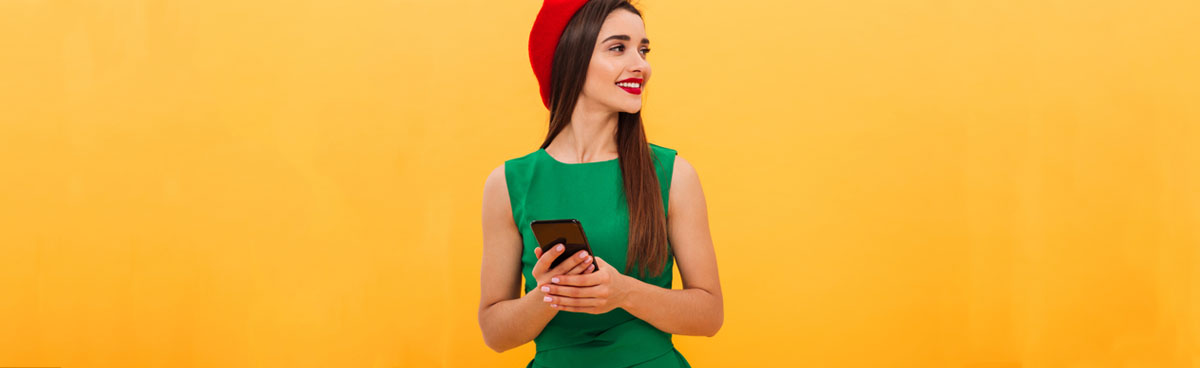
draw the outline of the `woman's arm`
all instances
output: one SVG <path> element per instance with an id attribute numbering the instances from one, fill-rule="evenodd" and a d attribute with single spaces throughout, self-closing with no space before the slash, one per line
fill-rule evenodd
<path id="1" fill-rule="evenodd" d="M 683 290 L 666 289 L 631 278 L 628 294 L 622 307 L 627 311 L 666 332 L 685 335 L 714 336 L 723 325 L 723 299 L 718 274 L 715 252 L 709 229 L 705 199 L 697 173 L 690 163 L 677 155 L 674 166 L 669 201 L 669 236 L 680 273 Z"/>
<path id="2" fill-rule="evenodd" d="M 478 318 L 486 345 L 499 353 L 524 344 L 534 339 L 558 312 L 543 303 L 544 295 L 536 288 L 521 298 L 520 294 L 522 242 L 512 217 L 503 164 L 488 176 L 484 188 L 482 212 L 483 240 L 483 257 L 481 271 L 481 297 Z"/>
<path id="3" fill-rule="evenodd" d="M 483 258 L 481 270 L 481 295 L 479 311 L 479 322 L 486 345 L 499 352 L 522 345 L 534 339 L 557 313 L 555 309 L 548 307 L 544 301 L 546 295 L 538 289 L 532 290 L 523 297 L 520 296 L 522 241 L 512 217 L 503 164 L 490 174 L 485 184 L 483 199 Z M 538 260 L 531 271 L 538 284 L 545 284 L 552 276 L 581 274 L 591 270 L 593 258 L 589 255 L 579 256 L 573 255 L 552 270 L 548 266 L 565 252 L 561 244 L 544 254 L 536 247 L 533 254 Z"/>
<path id="4" fill-rule="evenodd" d="M 665 332 L 685 335 L 714 336 L 723 324 L 723 301 L 717 269 L 716 258 L 708 226 L 706 204 L 697 173 L 692 166 L 680 157 L 676 157 L 669 201 L 669 235 L 684 286 L 682 290 L 664 289 L 616 272 L 602 258 L 595 258 L 603 272 L 574 276 L 553 277 L 549 292 L 552 299 L 546 303 L 556 309 L 576 312 L 603 313 L 619 307 Z"/>

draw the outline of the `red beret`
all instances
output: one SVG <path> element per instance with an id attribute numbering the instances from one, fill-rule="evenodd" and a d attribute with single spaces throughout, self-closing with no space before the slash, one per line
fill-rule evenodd
<path id="1" fill-rule="evenodd" d="M 531 31 L 529 41 L 529 55 L 532 68 L 540 86 L 540 92 L 544 105 L 549 108 L 550 83 L 553 60 L 558 43 L 565 28 L 575 13 L 585 4 L 588 0 L 545 0 L 536 18 Z"/>

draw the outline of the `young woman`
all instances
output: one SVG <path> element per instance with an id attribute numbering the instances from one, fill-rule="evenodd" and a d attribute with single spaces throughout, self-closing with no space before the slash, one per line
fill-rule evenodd
<path id="1" fill-rule="evenodd" d="M 714 249 L 709 232 L 705 200 L 696 171 L 672 149 L 647 143 L 641 120 L 641 94 L 650 78 L 649 43 L 640 12 L 625 0 L 546 0 L 531 31 L 530 58 L 541 88 L 543 102 L 550 110 L 549 132 L 538 151 L 506 161 L 487 176 L 482 207 L 483 257 L 479 321 L 486 344 L 498 353 L 535 340 L 537 353 L 528 367 L 689 367 L 688 363 L 672 344 L 671 334 L 714 336 L 723 324 L 723 304 Z M 531 231 L 531 220 L 578 218 L 585 229 L 593 253 L 565 254 L 561 244 L 543 254 Z M 672 266 L 678 261 L 683 289 L 672 289 Z M 560 266 L 549 268 L 552 260 L 569 256 Z M 520 295 L 523 274 L 525 296 Z"/>

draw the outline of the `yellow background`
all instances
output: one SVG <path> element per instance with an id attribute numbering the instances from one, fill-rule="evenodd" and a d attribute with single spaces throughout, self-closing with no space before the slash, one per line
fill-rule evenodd
<path id="1" fill-rule="evenodd" d="M 704 185 L 725 294 L 725 326 L 715 338 L 676 337 L 677 346 L 694 366 L 929 367 L 1200 367 L 1200 28 L 1200 3 L 1188 0 L 736 1 L 641 1 L 654 51 L 645 115 L 649 140 L 677 150 L 697 167 Z M 492 167 L 538 148 L 547 123 L 524 47 L 540 1 L 74 1 L 0 0 L 0 366 L 121 367 L 337 367 L 522 366 L 534 355 L 532 343 L 499 355 L 484 346 L 477 324 L 481 186 Z"/>

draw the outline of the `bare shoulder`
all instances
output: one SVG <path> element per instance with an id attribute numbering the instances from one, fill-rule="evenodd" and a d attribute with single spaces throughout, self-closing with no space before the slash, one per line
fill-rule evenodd
<path id="1" fill-rule="evenodd" d="M 698 204 L 703 206 L 704 198 L 698 174 L 693 164 L 681 156 L 676 156 L 674 162 L 670 188 L 669 205 L 672 209 L 689 210 L 695 208 Z M 675 210 L 670 212 L 678 213 Z"/>
<path id="2" fill-rule="evenodd" d="M 485 218 L 501 218 L 511 210 L 511 206 L 508 199 L 508 191 L 505 170 L 505 164 L 502 163 L 490 172 L 484 184 L 483 203 Z"/>
<path id="3" fill-rule="evenodd" d="M 682 156 L 676 155 L 674 162 L 672 178 L 673 177 L 672 183 L 674 183 L 676 178 L 683 177 L 686 179 L 697 178 L 698 176 L 695 167 L 687 160 Z"/>
<path id="4" fill-rule="evenodd" d="M 696 170 L 692 163 L 681 156 L 676 156 L 674 161 L 671 186 L 672 193 L 677 189 L 694 190 L 699 188 L 700 181 Z"/>
<path id="5" fill-rule="evenodd" d="M 498 187 L 503 188 L 505 192 L 507 187 L 505 173 L 505 164 L 501 163 L 498 167 L 494 168 L 489 174 L 485 182 L 485 192 L 489 188 Z"/>

